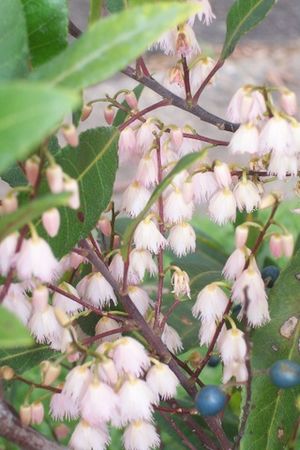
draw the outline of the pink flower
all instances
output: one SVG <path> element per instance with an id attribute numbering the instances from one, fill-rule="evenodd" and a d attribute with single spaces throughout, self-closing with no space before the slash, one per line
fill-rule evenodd
<path id="1" fill-rule="evenodd" d="M 183 133 L 181 128 L 177 127 L 173 127 L 172 129 L 171 127 L 170 135 L 171 141 L 175 150 L 179 150 L 183 142 Z"/>
<path id="2" fill-rule="evenodd" d="M 87 421 L 81 420 L 76 427 L 71 437 L 69 445 L 72 450 L 104 450 L 110 441 L 110 437 L 106 426 L 102 422 L 101 426 L 97 426 L 97 428 L 92 427 Z"/>
<path id="3" fill-rule="evenodd" d="M 100 380 L 107 384 L 111 385 L 115 385 L 118 381 L 118 375 L 117 370 L 114 363 L 112 359 L 106 358 L 97 364 L 97 372 Z"/>
<path id="4" fill-rule="evenodd" d="M 101 306 L 109 305 L 111 301 L 115 304 L 118 303 L 112 287 L 100 272 L 94 272 L 85 276 L 76 286 L 77 290 L 81 297 L 86 299 L 93 305 L 97 306 Z"/>
<path id="5" fill-rule="evenodd" d="M 149 450 L 154 448 L 158 448 L 160 444 L 160 438 L 154 427 L 151 423 L 140 420 L 138 420 L 130 423 L 126 428 L 124 432 L 123 439 L 125 450 Z"/>
<path id="6" fill-rule="evenodd" d="M 108 385 L 103 382 L 99 382 L 95 377 L 88 385 L 80 403 L 80 407 L 81 417 L 93 426 L 101 426 L 102 423 L 110 421 L 116 413 L 116 409 L 118 402 L 118 398 L 113 389 Z"/>
<path id="7" fill-rule="evenodd" d="M 184 198 L 183 193 L 180 189 L 176 188 L 171 191 L 164 201 L 164 217 L 166 221 L 171 224 L 180 222 L 186 220 L 190 220 L 192 217 L 194 207 L 193 202 L 186 203 Z"/>
<path id="8" fill-rule="evenodd" d="M 68 201 L 68 206 L 73 209 L 78 209 L 80 206 L 80 195 L 78 181 L 72 178 L 68 178 L 68 179 L 64 181 L 64 185 L 63 189 L 65 192 L 69 192 L 71 194 Z"/>
<path id="9" fill-rule="evenodd" d="M 135 91 L 130 91 L 125 94 L 125 99 L 128 105 L 131 109 L 137 109 L 138 105 L 138 101 L 134 92 Z"/>
<path id="10" fill-rule="evenodd" d="M 114 342 L 114 348 L 112 354 L 113 359 L 115 363 L 118 373 L 123 374 L 123 373 L 128 374 L 134 376 L 141 376 L 145 370 L 147 370 L 150 365 L 150 361 L 147 353 L 144 347 L 136 340 L 130 337 L 123 337 Z"/>
<path id="11" fill-rule="evenodd" d="M 44 418 L 44 407 L 42 403 L 40 402 L 34 402 L 31 406 L 31 424 L 40 424 L 43 422 Z"/>
<path id="12" fill-rule="evenodd" d="M 141 159 L 138 165 L 136 176 L 136 180 L 140 183 L 146 188 L 150 188 L 158 183 L 158 177 L 157 160 L 156 155 L 154 150 L 145 154 Z"/>
<path id="13" fill-rule="evenodd" d="M 143 280 L 146 272 L 148 272 L 151 276 L 155 276 L 157 273 L 157 267 L 154 261 L 153 261 L 151 253 L 147 250 L 134 249 L 130 252 L 129 263 L 129 274 L 128 279 L 130 283 L 135 284 L 138 282 Z"/>
<path id="14" fill-rule="evenodd" d="M 228 258 L 222 271 L 223 276 L 227 280 L 233 281 L 240 276 L 244 269 L 247 259 L 251 252 L 247 247 L 238 247 Z"/>
<path id="15" fill-rule="evenodd" d="M 136 217 L 143 209 L 146 205 L 151 195 L 149 191 L 138 181 L 134 181 L 134 182 L 130 184 L 123 194 L 122 201 L 122 209 L 132 217 Z"/>
<path id="16" fill-rule="evenodd" d="M 192 92 L 196 92 L 211 71 L 215 65 L 215 61 L 211 58 L 206 56 L 200 57 L 199 56 L 191 63 L 190 76 L 190 80 Z M 213 83 L 215 79 L 215 76 L 211 79 L 210 84 L 214 84 Z"/>
<path id="17" fill-rule="evenodd" d="M 279 156 L 289 155 L 293 152 L 294 148 L 294 142 L 292 130 L 290 123 L 286 120 L 279 116 L 274 116 L 267 121 L 262 130 L 259 139 L 259 153 L 262 155 L 271 151 Z"/>
<path id="18" fill-rule="evenodd" d="M 0 242 L 0 271 L 1 275 L 6 276 L 13 263 L 13 261 L 15 257 L 15 253 L 19 235 L 17 234 L 19 233 L 15 232 L 9 235 Z"/>
<path id="19" fill-rule="evenodd" d="M 146 376 L 146 381 L 148 385 L 154 394 L 157 399 L 161 398 L 164 400 L 169 399 L 176 396 L 176 391 L 179 384 L 179 380 L 170 368 L 165 364 L 157 362 L 150 368 Z"/>
<path id="20" fill-rule="evenodd" d="M 253 154 L 258 152 L 259 138 L 259 133 L 257 127 L 253 123 L 249 122 L 244 124 L 241 124 L 237 131 L 233 134 L 229 146 L 230 151 L 231 150 L 232 154 L 242 154 L 246 153 Z"/>
<path id="21" fill-rule="evenodd" d="M 2 306 L 13 313 L 26 325 L 28 321 L 31 314 L 31 305 L 28 298 L 25 294 L 25 290 L 21 283 L 12 283 L 9 288 L 7 293 L 3 299 Z M 0 294 L 2 289 L 0 287 Z"/>
<path id="22" fill-rule="evenodd" d="M 293 117 L 296 113 L 298 108 L 296 94 L 292 91 L 285 89 L 282 93 L 280 98 L 280 102 L 281 106 L 285 113 Z"/>
<path id="23" fill-rule="evenodd" d="M 144 154 L 150 150 L 152 146 L 155 139 L 154 132 L 158 130 L 157 129 L 156 125 L 152 121 L 152 119 L 149 119 L 141 125 L 137 133 L 137 137 L 136 139 L 137 145 L 137 149 L 139 153 Z"/>
<path id="24" fill-rule="evenodd" d="M 83 306 L 73 300 L 72 300 L 64 295 L 57 292 L 54 292 L 52 300 L 52 303 L 55 308 L 59 308 L 68 314 L 72 314 L 79 311 L 83 310 L 84 308 Z M 67 293 L 79 298 L 79 295 L 77 291 L 73 286 L 66 282 L 62 282 L 62 283 L 58 285 L 58 287 Z"/>
<path id="25" fill-rule="evenodd" d="M 72 369 L 67 375 L 65 383 L 63 387 L 62 394 L 68 398 L 71 398 L 75 404 L 79 404 L 84 395 L 91 380 L 92 376 L 88 365 L 79 365 Z"/>
<path id="26" fill-rule="evenodd" d="M 289 174 L 294 177 L 297 176 L 298 170 L 298 166 L 297 155 L 289 155 L 279 154 L 272 152 L 270 162 L 268 168 L 268 172 L 272 175 L 277 175 L 278 179 L 282 180 L 286 178 L 287 174 Z"/>
<path id="27" fill-rule="evenodd" d="M 235 230 L 235 244 L 237 248 L 240 248 L 245 246 L 247 241 L 249 232 L 249 228 L 245 225 L 242 224 L 242 225 L 237 226 Z"/>
<path id="28" fill-rule="evenodd" d="M 114 330 L 120 327 L 120 323 L 110 317 L 104 316 L 100 318 L 96 325 L 95 330 L 95 334 L 98 335 L 109 331 Z M 112 342 L 121 337 L 123 333 L 115 333 L 111 335 L 109 335 L 98 340 L 98 342 Z"/>
<path id="29" fill-rule="evenodd" d="M 62 192 L 64 188 L 63 177 L 64 175 L 61 166 L 60 166 L 56 164 L 49 166 L 46 170 L 46 176 L 48 183 L 50 189 L 52 193 L 58 193 Z"/>
<path id="30" fill-rule="evenodd" d="M 282 256 L 283 249 L 282 240 L 282 235 L 273 233 L 270 239 L 269 246 L 270 244 L 270 251 L 272 255 L 276 258 L 278 258 Z"/>
<path id="31" fill-rule="evenodd" d="M 214 172 L 200 172 L 193 175 L 192 180 L 194 199 L 196 203 L 200 203 L 207 202 L 218 189 L 218 184 Z"/>
<path id="32" fill-rule="evenodd" d="M 28 182 L 34 187 L 38 178 L 39 172 L 39 168 L 40 166 L 38 158 L 33 157 L 26 160 L 24 170 L 25 168 L 25 172 Z"/>
<path id="33" fill-rule="evenodd" d="M 119 146 L 119 153 L 120 163 L 122 163 L 128 160 L 136 150 L 136 138 L 135 133 L 132 128 L 128 126 L 129 127 L 127 127 L 121 131 L 119 139 L 118 148 Z"/>
<path id="34" fill-rule="evenodd" d="M 45 229 L 50 237 L 55 237 L 58 233 L 60 225 L 60 216 L 59 212 L 57 208 L 52 208 L 42 214 L 42 222 Z"/>
<path id="35" fill-rule="evenodd" d="M 258 208 L 260 202 L 260 198 L 259 191 L 256 185 L 251 181 L 243 178 L 242 180 L 237 183 L 233 191 L 239 211 L 243 211 L 244 210 L 248 213 L 252 212 L 253 210 Z"/>
<path id="36" fill-rule="evenodd" d="M 245 86 L 239 89 L 234 95 L 231 100 L 227 110 L 227 118 L 232 121 L 238 123 L 252 122 L 259 118 L 263 118 L 264 112 L 266 111 L 266 107 L 263 95 L 258 91 L 252 89 L 252 86 Z"/>
<path id="37" fill-rule="evenodd" d="M 70 420 L 77 419 L 79 416 L 79 409 L 78 404 L 75 403 L 72 398 L 62 393 L 58 393 L 53 395 L 51 399 L 50 406 L 50 413 L 54 420 L 65 420 L 63 419 Z"/>
<path id="38" fill-rule="evenodd" d="M 137 378 L 131 378 L 123 383 L 118 392 L 119 405 L 121 420 L 124 425 L 133 420 L 143 419 L 144 420 L 151 420 L 153 411 L 153 405 L 156 401 L 156 397 L 146 382 Z"/>
<path id="39" fill-rule="evenodd" d="M 294 239 L 292 234 L 289 233 L 287 234 L 282 235 L 282 245 L 284 256 L 288 257 L 286 258 L 291 258 L 293 254 L 294 250 Z"/>
<path id="40" fill-rule="evenodd" d="M 220 187 L 229 188 L 232 182 L 231 174 L 229 168 L 227 164 L 217 160 L 214 166 L 214 172 L 217 182 L 218 183 Z"/>
<path id="41" fill-rule="evenodd" d="M 115 111 L 112 106 L 106 106 L 104 110 L 104 115 L 105 121 L 106 121 L 108 125 L 112 125 L 115 117 Z"/>

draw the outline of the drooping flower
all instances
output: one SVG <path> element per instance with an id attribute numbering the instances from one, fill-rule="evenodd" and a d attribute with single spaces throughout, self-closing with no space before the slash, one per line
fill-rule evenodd
<path id="1" fill-rule="evenodd" d="M 244 210 L 248 213 L 252 212 L 253 210 L 258 208 L 260 202 L 260 198 L 259 191 L 256 185 L 252 181 L 243 178 L 242 180 L 237 183 L 233 191 L 239 211 L 243 211 Z"/>
<path id="2" fill-rule="evenodd" d="M 136 217 L 142 210 L 145 206 L 150 197 L 150 193 L 140 182 L 136 180 L 128 186 L 128 188 L 124 191 L 122 199 L 122 209 L 132 217 Z"/>
<path id="3" fill-rule="evenodd" d="M 183 350 L 183 344 L 181 339 L 177 331 L 171 326 L 166 323 L 164 326 L 163 332 L 161 336 L 161 338 L 163 342 L 166 346 L 170 352 L 175 353 L 175 354 L 182 350 Z"/>
<path id="4" fill-rule="evenodd" d="M 190 299 L 190 281 L 187 272 L 183 271 L 176 267 L 176 271 L 175 269 L 171 278 L 171 283 L 173 287 L 173 289 L 172 293 L 174 293 L 176 297 L 186 296 Z"/>
<path id="5" fill-rule="evenodd" d="M 109 421 L 113 418 L 116 413 L 116 409 L 118 404 L 118 398 L 115 392 L 110 386 L 103 382 L 99 382 L 95 377 L 88 385 L 80 403 L 80 407 L 81 417 L 93 426 L 97 427 L 104 423 Z"/>
<path id="6" fill-rule="evenodd" d="M 154 427 L 151 423 L 142 420 L 138 420 L 130 423 L 126 428 L 124 432 L 123 439 L 125 450 L 149 450 L 154 448 L 158 448 L 160 444 L 160 438 Z"/>
<path id="7" fill-rule="evenodd" d="M 147 373 L 146 377 L 146 381 L 149 387 L 150 387 L 156 398 L 160 397 L 164 400 L 169 399 L 176 396 L 176 391 L 179 384 L 179 380 L 170 368 L 165 364 L 158 362 L 151 367 Z"/>
<path id="8" fill-rule="evenodd" d="M 222 380 L 224 384 L 228 382 L 232 377 L 236 377 L 235 378 L 238 383 L 240 382 L 242 383 L 248 380 L 248 372 L 246 366 L 244 362 L 237 361 L 233 361 L 229 363 L 231 364 L 224 364 L 223 375 L 223 376 Z"/>
<path id="9" fill-rule="evenodd" d="M 150 365 L 150 360 L 148 355 L 144 347 L 136 340 L 132 338 L 127 336 L 128 337 L 123 337 L 115 341 L 114 350 L 113 348 L 112 356 L 116 366 L 118 373 L 123 374 L 128 374 L 134 376 L 141 376 L 145 370 L 147 370 Z"/>
<path id="10" fill-rule="evenodd" d="M 107 332 L 120 328 L 120 323 L 110 317 L 104 316 L 99 319 L 99 320 L 96 325 L 95 330 L 95 335 L 99 335 L 103 333 Z M 98 340 L 98 342 L 112 342 L 118 339 L 122 336 L 122 333 L 118 332 L 104 337 Z"/>
<path id="11" fill-rule="evenodd" d="M 249 123 L 242 124 L 238 129 L 233 135 L 230 141 L 229 148 L 233 154 L 242 154 L 246 153 L 251 154 L 258 152 L 259 140 L 259 133 L 257 127 L 251 122 L 247 122 Z"/>
<path id="12" fill-rule="evenodd" d="M 186 255 L 187 253 L 194 252 L 196 247 L 196 235 L 194 230 L 192 226 L 186 222 L 182 222 L 173 226 L 170 231 L 168 238 L 168 242 L 172 250 L 176 256 L 181 257 Z"/>
<path id="13" fill-rule="evenodd" d="M 101 426 L 93 427 L 85 420 L 81 420 L 77 425 L 71 437 L 69 445 L 72 450 L 104 450 L 110 441 L 110 437 L 106 425 L 102 422 Z"/>
<path id="14" fill-rule="evenodd" d="M 100 272 L 94 272 L 87 275 L 77 284 L 76 288 L 81 297 L 89 301 L 93 305 L 103 307 L 101 306 L 109 305 L 111 301 L 115 304 L 118 303 L 112 287 Z"/>
<path id="15" fill-rule="evenodd" d="M 228 303 L 228 299 L 226 295 L 223 290 L 219 287 L 217 283 L 211 283 L 204 287 L 199 293 L 196 301 L 193 307 L 192 311 L 193 315 L 197 318 L 201 317 L 201 319 L 207 322 L 211 321 L 214 322 L 217 320 L 221 320 L 224 312 Z"/>
<path id="16" fill-rule="evenodd" d="M 134 420 L 144 420 L 151 421 L 153 410 L 153 405 L 156 400 L 155 395 L 146 382 L 137 378 L 131 378 L 124 382 L 118 392 L 119 404 L 121 420 L 124 425 Z"/>
<path id="17" fill-rule="evenodd" d="M 231 190 L 227 188 L 218 191 L 214 194 L 210 200 L 208 208 L 211 217 L 218 225 L 223 225 L 230 221 L 234 222 L 236 218 L 236 201 L 234 196 Z"/>
<path id="18" fill-rule="evenodd" d="M 84 307 L 80 304 L 71 299 L 64 295 L 58 292 L 54 292 L 52 300 L 52 303 L 55 308 L 59 308 L 68 314 L 72 314 L 79 311 L 83 310 Z M 59 288 L 67 293 L 79 298 L 79 295 L 76 289 L 70 284 L 66 282 L 63 282 L 57 286 Z"/>
<path id="19" fill-rule="evenodd" d="M 232 182 L 232 179 L 230 171 L 228 165 L 225 163 L 220 161 L 216 161 L 214 165 L 214 172 L 217 182 L 221 188 L 229 188 Z"/>
<path id="20" fill-rule="evenodd" d="M 19 233 L 15 232 L 9 235 L 0 242 L 0 271 L 1 275 L 6 276 L 13 263 L 19 235 L 17 234 Z"/>
<path id="21" fill-rule="evenodd" d="M 128 287 L 128 295 L 131 299 L 135 305 L 136 307 L 144 317 L 148 309 L 150 302 L 150 298 L 147 292 L 143 289 L 137 286 L 132 285 Z"/>
<path id="22" fill-rule="evenodd" d="M 160 251 L 158 250 L 165 248 L 167 244 L 167 242 L 163 235 L 160 232 L 155 224 L 151 219 L 151 216 L 148 216 L 138 224 L 134 233 L 133 240 L 135 245 L 137 249 L 143 249 L 148 250 L 156 254 Z"/>
<path id="23" fill-rule="evenodd" d="M 214 172 L 200 172 L 193 175 L 192 180 L 193 187 L 194 199 L 196 203 L 202 203 L 207 202 L 218 189 L 219 188 Z"/>
<path id="24" fill-rule="evenodd" d="M 222 359 L 226 365 L 228 365 L 235 361 L 238 362 L 244 362 L 246 356 L 247 350 L 246 343 L 244 337 L 244 333 L 240 330 L 236 328 L 232 328 L 225 331 L 223 335 L 219 346 Z"/>
<path id="25" fill-rule="evenodd" d="M 62 390 L 62 394 L 67 398 L 71 398 L 73 402 L 77 405 L 79 405 L 81 400 L 83 397 L 90 382 L 92 378 L 92 374 L 87 364 L 77 366 L 71 370 L 68 374 L 64 385 Z"/>

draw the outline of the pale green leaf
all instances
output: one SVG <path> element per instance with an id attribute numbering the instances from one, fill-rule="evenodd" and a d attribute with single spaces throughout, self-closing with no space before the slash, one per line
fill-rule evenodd
<path id="1" fill-rule="evenodd" d="M 17 342 L 14 347 L 8 349 L 0 348 L 0 367 L 6 365 L 13 368 L 18 374 L 20 374 L 40 363 L 42 361 L 47 359 L 51 359 L 55 354 L 55 352 L 45 345 L 41 345 L 37 346 L 22 348 L 20 347 L 16 347 Z"/>
<path id="2" fill-rule="evenodd" d="M 33 344 L 33 340 L 28 330 L 15 315 L 4 307 L 0 305 L 0 349 L 8 349 L 17 346 L 28 346 Z"/>

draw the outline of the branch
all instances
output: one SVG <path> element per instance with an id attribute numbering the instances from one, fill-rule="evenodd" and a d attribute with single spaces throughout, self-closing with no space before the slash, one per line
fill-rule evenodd
<path id="1" fill-rule="evenodd" d="M 23 449 L 30 450 L 61 450 L 66 448 L 59 445 L 54 442 L 47 439 L 42 435 L 35 430 L 29 427 L 23 427 L 19 419 L 16 414 L 13 410 L 4 400 L 0 400 L 0 436 L 1 436 L 18 445 Z"/>

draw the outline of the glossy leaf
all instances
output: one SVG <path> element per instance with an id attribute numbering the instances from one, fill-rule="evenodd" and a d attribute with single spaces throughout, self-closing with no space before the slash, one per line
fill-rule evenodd
<path id="1" fill-rule="evenodd" d="M 33 340 L 27 328 L 21 322 L 19 318 L 14 314 L 2 306 L 0 306 L 0 349 L 8 349 L 17 346 L 21 347 L 26 346 L 33 344 Z"/>
<path id="2" fill-rule="evenodd" d="M 32 66 L 37 66 L 44 63 L 62 51 L 67 46 L 68 28 L 68 10 L 66 0 L 21 0 L 24 8 L 25 15 L 28 33 L 29 45 Z"/>
<path id="3" fill-rule="evenodd" d="M 57 127 L 64 117 L 77 102 L 77 97 L 67 91 L 45 85 L 39 85 L 23 82 L 25 83 L 9 83 L 0 85 L 0 174 L 17 160 L 23 158 L 31 151 Z"/>
<path id="4" fill-rule="evenodd" d="M 55 195 L 48 195 L 29 202 L 20 207 L 14 212 L 1 217 L 0 226 L 0 241 L 14 231 L 18 230 L 29 222 L 33 221 L 38 217 L 44 212 L 51 208 L 60 206 L 61 205 L 66 205 L 70 194 L 66 193 Z"/>
<path id="5" fill-rule="evenodd" d="M 281 274 L 275 285 L 270 291 L 270 308 L 271 322 L 265 326 L 254 331 L 252 339 L 253 344 L 252 359 L 253 370 L 267 370 L 276 361 L 282 359 L 288 359 L 299 362 L 299 349 L 298 349 L 300 333 L 299 308 L 299 297 L 300 281 L 295 277 L 300 271 L 300 252 L 298 252 L 289 265 Z M 300 388 L 293 388 L 282 390 L 273 385 L 268 375 L 258 375 L 253 378 L 252 385 L 252 395 L 251 410 L 244 436 L 241 442 L 241 450 L 255 450 L 259 449 L 270 450 L 283 450 L 290 438 L 296 423 L 298 415 L 295 403 L 297 397 L 300 393 Z"/>
<path id="6" fill-rule="evenodd" d="M 81 89 L 99 82 L 107 78 L 123 68 L 146 49 L 157 38 L 167 29 L 188 18 L 191 13 L 197 11 L 195 5 L 180 4 L 176 3 L 166 4 L 162 3 L 155 5 L 147 5 L 124 11 L 119 14 L 114 14 L 96 23 L 74 43 L 50 62 L 37 69 L 32 75 L 32 79 L 37 79 L 72 88 Z"/>
<path id="7" fill-rule="evenodd" d="M 7 80 L 22 77 L 27 74 L 28 68 L 28 51 L 26 25 L 22 5 L 20 0 L 1 0 L 0 5 L 0 80 Z M 0 100 L 0 106 L 2 103 Z"/>
<path id="8" fill-rule="evenodd" d="M 220 59 L 225 60 L 233 52 L 236 45 L 242 36 L 248 32 L 260 23 L 271 9 L 276 1 L 274 0 L 236 0 L 230 9 L 227 18 L 227 31 Z"/>
<path id="9" fill-rule="evenodd" d="M 152 194 L 149 200 L 144 208 L 139 214 L 128 226 L 125 231 L 123 239 L 123 247 L 122 252 L 125 259 L 127 258 L 128 244 L 129 244 L 135 229 L 139 223 L 144 217 L 145 215 L 163 192 L 169 185 L 172 181 L 175 176 L 183 170 L 187 168 L 203 157 L 205 149 L 200 152 L 197 152 L 186 155 L 180 160 L 164 179 L 155 189 Z"/>
<path id="10" fill-rule="evenodd" d="M 96 224 L 102 211 L 106 208 L 111 198 L 113 185 L 118 164 L 117 151 L 118 131 L 113 128 L 107 128 L 103 127 L 89 130 L 80 135 L 80 142 L 78 147 L 74 148 L 67 146 L 57 153 L 55 157 L 57 162 L 69 176 L 73 177 L 79 182 L 81 205 L 78 211 L 72 210 L 69 208 L 60 208 L 61 224 L 58 236 L 50 240 L 51 246 L 57 257 L 61 257 L 70 251 L 79 240 L 86 237 Z"/>
<path id="11" fill-rule="evenodd" d="M 22 348 L 20 347 L 15 347 L 8 349 L 0 348 L 0 367 L 6 365 L 13 368 L 19 374 L 20 374 L 40 363 L 42 361 L 46 359 L 51 359 L 56 353 L 47 346 L 45 345 L 40 345 L 38 346 Z"/>

